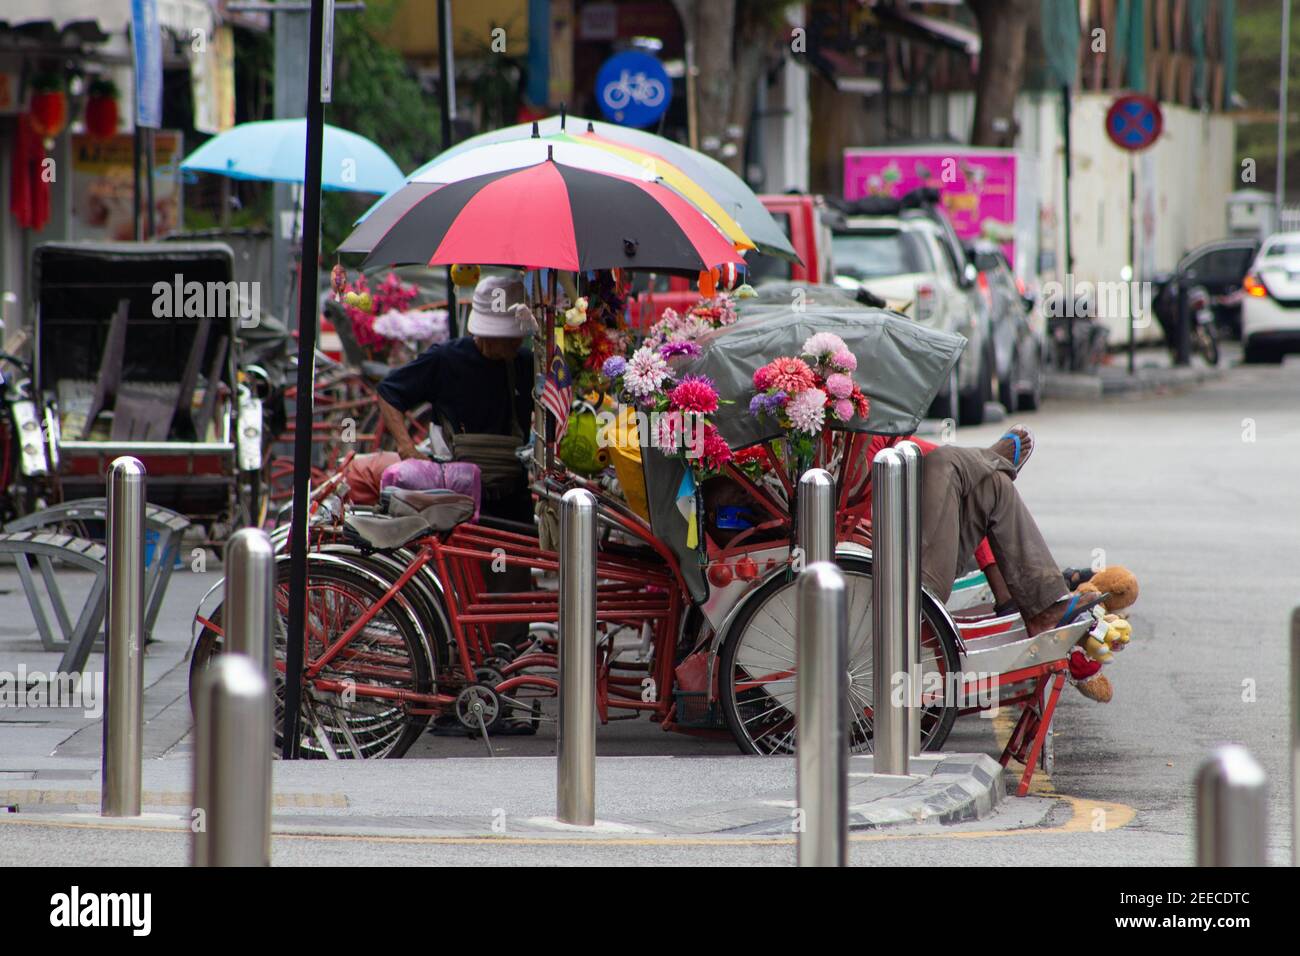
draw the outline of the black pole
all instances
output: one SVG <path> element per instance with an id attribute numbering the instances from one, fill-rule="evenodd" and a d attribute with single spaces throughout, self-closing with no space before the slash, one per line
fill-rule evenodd
<path id="1" fill-rule="evenodd" d="M 1136 179 L 1133 153 L 1130 151 L 1128 158 L 1128 197 L 1129 213 L 1128 236 L 1128 259 L 1130 270 L 1126 300 L 1128 304 L 1128 332 L 1127 355 L 1128 375 L 1135 375 L 1135 336 L 1134 303 L 1137 275 L 1135 267 L 1135 218 L 1134 209 L 1136 198 Z"/>
<path id="2" fill-rule="evenodd" d="M 441 81 L 440 87 L 441 141 L 443 152 L 453 146 L 453 126 L 455 102 L 454 50 L 452 36 L 451 0 L 438 0 L 438 28 Z M 449 333 L 453 337 L 459 333 L 458 325 L 456 288 L 452 280 L 450 265 L 445 271 L 447 288 Z"/>
<path id="3" fill-rule="evenodd" d="M 155 130 L 151 127 L 145 131 L 144 151 L 145 167 L 145 219 L 147 227 L 147 236 L 150 241 L 156 238 L 154 186 L 155 162 Z"/>
<path id="4" fill-rule="evenodd" d="M 142 129 L 136 124 L 133 128 L 133 236 L 135 241 L 143 241 L 143 228 L 141 182 L 140 168 L 141 164 L 141 145 Z"/>
<path id="5" fill-rule="evenodd" d="M 1072 168 L 1071 145 L 1071 100 L 1070 87 L 1066 85 L 1062 87 L 1064 156 L 1064 185 L 1063 194 L 1064 216 L 1064 260 L 1065 264 L 1064 287 L 1072 290 L 1073 261 L 1071 231 L 1071 184 Z M 1068 363 L 1065 370 L 1076 371 L 1074 310 L 1073 303 L 1062 302 L 1067 320 Z"/>
<path id="6" fill-rule="evenodd" d="M 323 105 L 321 99 L 321 79 L 324 0 L 311 0 L 309 36 L 308 83 L 302 249 L 299 292 L 297 388 L 290 563 L 282 755 L 285 760 L 297 757 L 305 633 L 308 539 L 308 508 L 312 445 L 313 388 L 318 306 L 318 265 L 320 246 L 320 204 L 323 137 Z"/>

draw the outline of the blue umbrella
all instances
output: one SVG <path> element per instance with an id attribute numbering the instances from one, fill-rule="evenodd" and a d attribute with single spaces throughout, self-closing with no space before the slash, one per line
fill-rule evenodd
<path id="1" fill-rule="evenodd" d="M 244 123 L 214 137 L 185 158 L 181 165 L 182 170 L 214 173 L 236 179 L 300 183 L 304 180 L 306 124 L 304 119 L 285 119 Z M 400 169 L 381 147 L 360 135 L 326 124 L 324 130 L 322 165 L 322 189 L 384 194 L 402 185 L 404 178 Z"/>

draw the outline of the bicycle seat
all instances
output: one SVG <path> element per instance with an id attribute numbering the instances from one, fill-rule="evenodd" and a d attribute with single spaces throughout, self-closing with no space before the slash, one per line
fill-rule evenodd
<path id="1" fill-rule="evenodd" d="M 416 538 L 426 534 L 431 530 L 428 521 L 419 514 L 397 517 L 390 516 L 349 514 L 344 521 L 345 529 L 355 535 L 372 548 L 382 550 L 399 548 Z"/>
<path id="2" fill-rule="evenodd" d="M 389 495 L 388 514 L 398 517 L 418 516 L 425 521 L 429 529 L 435 531 L 447 531 L 473 518 L 476 509 L 474 501 L 470 496 L 444 489 L 414 490 L 393 487 L 384 491 Z"/>

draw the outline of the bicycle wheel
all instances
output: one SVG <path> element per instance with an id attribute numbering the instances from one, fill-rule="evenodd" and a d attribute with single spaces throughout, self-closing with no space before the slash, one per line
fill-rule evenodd
<path id="1" fill-rule="evenodd" d="M 410 703 L 381 696 L 386 691 L 431 692 L 434 685 L 433 665 L 407 601 L 398 594 L 381 608 L 318 675 L 320 680 L 342 683 L 342 689 L 325 689 L 305 680 L 301 698 L 300 755 L 307 758 L 334 755 L 347 759 L 400 758 L 423 732 L 431 714 L 413 712 Z M 386 589 L 373 573 L 334 555 L 308 563 L 305 663 L 312 664 L 368 610 L 384 598 Z M 281 560 L 277 567 L 276 609 L 273 640 L 275 661 L 284 663 L 286 647 L 289 562 Z M 199 673 L 222 648 L 222 638 L 211 627 L 205 627 L 196 645 L 191 664 L 190 687 L 193 702 Z M 284 701 L 284 674 L 277 669 L 275 680 L 275 732 L 278 749 L 282 740 Z M 210 619 L 220 627 L 222 608 L 218 607 Z"/>
<path id="2" fill-rule="evenodd" d="M 778 576 L 764 584 L 747 602 L 725 634 L 720 651 L 720 699 L 728 726 L 742 752 L 764 755 L 793 753 L 797 737 L 795 716 L 796 654 L 795 579 Z M 873 696 L 871 603 L 872 599 L 871 561 L 867 558 L 838 558 L 846 580 L 849 628 L 847 709 L 851 753 L 871 753 Z M 923 600 L 922 659 L 922 688 L 928 691 L 938 677 L 947 689 L 947 675 L 957 673 L 959 666 L 956 637 L 936 603 L 926 594 Z M 939 750 L 956 720 L 958 708 L 947 692 L 934 695 L 927 693 L 921 721 L 922 749 Z"/>

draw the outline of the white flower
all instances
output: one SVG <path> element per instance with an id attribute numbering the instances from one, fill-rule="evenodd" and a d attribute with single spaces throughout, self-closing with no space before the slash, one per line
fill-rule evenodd
<path id="1" fill-rule="evenodd" d="M 794 429 L 813 435 L 819 433 L 824 425 L 826 393 L 820 389 L 812 388 L 799 392 L 787 403 L 785 411 Z"/>
<path id="2" fill-rule="evenodd" d="M 628 392 L 637 398 L 644 399 L 658 391 L 669 374 L 669 368 L 664 358 L 654 349 L 644 346 L 634 352 L 623 375 L 624 386 Z"/>

